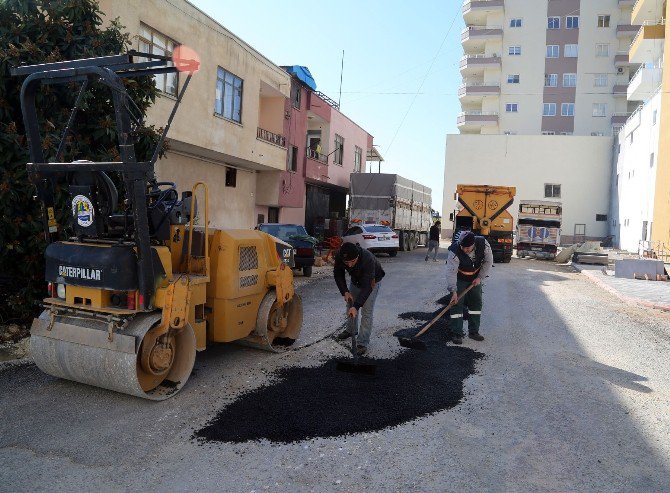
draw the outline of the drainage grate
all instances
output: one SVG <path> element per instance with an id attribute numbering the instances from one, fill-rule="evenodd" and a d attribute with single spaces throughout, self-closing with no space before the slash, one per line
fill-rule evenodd
<path id="1" fill-rule="evenodd" d="M 258 260 L 257 251 L 255 246 L 249 246 L 245 247 L 240 247 L 239 253 L 240 255 L 239 267 L 239 271 L 246 271 L 256 269 L 258 268 Z"/>

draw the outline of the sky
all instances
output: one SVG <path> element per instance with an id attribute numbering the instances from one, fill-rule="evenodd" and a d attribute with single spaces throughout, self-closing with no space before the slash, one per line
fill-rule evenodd
<path id="1" fill-rule="evenodd" d="M 460 36 L 463 25 L 460 0 L 421 0 L 412 2 L 404 0 L 340 0 L 336 2 L 324 2 L 245 0 L 189 0 L 196 6 L 277 65 L 302 65 L 308 67 L 316 82 L 317 89 L 341 104 L 341 111 L 372 135 L 385 161 L 381 165 L 381 172 L 398 174 L 432 188 L 433 208 L 441 213 L 446 135 L 457 132 L 456 118 L 460 110 L 456 89 L 460 83 L 459 60 L 462 55 Z M 341 72 L 343 50 L 345 66 Z M 342 86 L 340 98 L 340 76 L 342 71 Z"/>

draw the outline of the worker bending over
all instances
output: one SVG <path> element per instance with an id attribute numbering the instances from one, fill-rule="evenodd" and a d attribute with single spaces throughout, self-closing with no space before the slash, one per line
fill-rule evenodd
<path id="1" fill-rule="evenodd" d="M 463 305 L 469 309 L 468 326 L 469 337 L 477 341 L 481 341 L 485 338 L 479 334 L 480 322 L 482 307 L 482 288 L 481 283 L 488 274 L 493 264 L 493 257 L 491 247 L 485 238 L 481 236 L 476 236 L 470 231 L 463 231 L 457 240 L 449 247 L 447 255 L 447 290 L 452 294 L 450 302 L 456 302 L 459 294 L 472 284 L 473 288 L 450 309 L 450 316 L 448 327 L 454 344 L 462 344 L 462 339 L 464 335 L 463 324 Z"/>

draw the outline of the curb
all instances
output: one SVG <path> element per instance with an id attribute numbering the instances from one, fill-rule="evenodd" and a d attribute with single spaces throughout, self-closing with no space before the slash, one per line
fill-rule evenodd
<path id="1" fill-rule="evenodd" d="M 592 273 L 595 271 L 581 270 L 576 267 L 575 268 L 578 272 L 584 275 L 591 281 L 610 293 L 614 295 L 621 300 L 632 305 L 641 305 L 647 307 L 670 312 L 670 304 L 652 302 L 644 299 L 632 297 L 621 294 L 621 292 L 597 278 L 598 277 Z"/>

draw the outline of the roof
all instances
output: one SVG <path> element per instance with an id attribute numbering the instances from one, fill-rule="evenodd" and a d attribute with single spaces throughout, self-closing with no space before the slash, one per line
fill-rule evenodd
<path id="1" fill-rule="evenodd" d="M 288 73 L 293 75 L 310 88 L 314 91 L 316 91 L 316 83 L 310 72 L 308 68 L 304 66 L 295 65 L 291 66 L 285 66 L 283 67 Z"/>
<path id="2" fill-rule="evenodd" d="M 373 147 L 367 151 L 366 161 L 374 161 L 383 162 L 384 160 L 380 153 L 378 149 L 374 147 Z"/>

